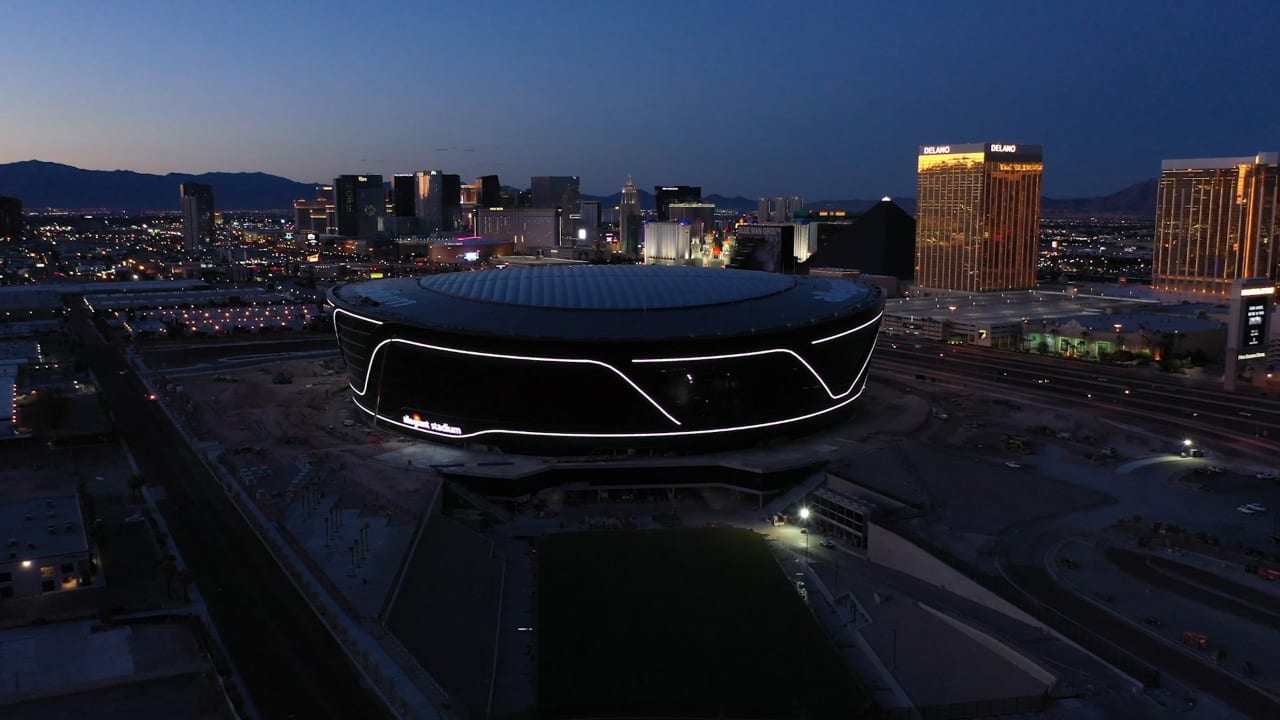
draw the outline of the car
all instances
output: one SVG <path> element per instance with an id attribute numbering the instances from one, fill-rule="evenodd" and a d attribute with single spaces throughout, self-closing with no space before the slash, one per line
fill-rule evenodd
<path id="1" fill-rule="evenodd" d="M 1262 471 L 1255 474 L 1255 478 L 1261 480 L 1272 480 L 1277 477 L 1275 471 Z"/>
<path id="2" fill-rule="evenodd" d="M 157 395 L 154 393 L 151 393 L 147 394 L 146 399 L 150 401 L 153 401 L 157 400 Z"/>
<path id="3" fill-rule="evenodd" d="M 1241 505 L 1236 508 L 1240 513 L 1248 515 L 1252 515 L 1257 513 L 1257 511 L 1247 505 Z"/>
<path id="4" fill-rule="evenodd" d="M 1025 467 L 1023 464 L 1016 461 L 1011 460 L 1004 462 L 1005 466 L 1014 469 L 1021 469 Z"/>
<path id="5" fill-rule="evenodd" d="M 146 522 L 146 520 L 144 516 L 138 513 L 136 513 L 125 518 L 125 523 L 129 525 L 138 524 L 142 524 Z"/>
<path id="6" fill-rule="evenodd" d="M 819 544 L 821 547 L 829 549 L 835 549 L 835 543 L 830 540 L 822 540 Z"/>
<path id="7" fill-rule="evenodd" d="M 1219 466 L 1209 466 L 1207 469 L 1208 472 L 1212 474 L 1221 474 L 1225 472 L 1225 469 Z"/>
<path id="8" fill-rule="evenodd" d="M 808 532 L 807 528 L 801 528 L 800 531 L 801 534 L 807 535 L 809 533 Z"/>
<path id="9" fill-rule="evenodd" d="M 1263 513 L 1267 512 L 1267 508 L 1260 503 L 1254 502 L 1246 503 L 1245 507 L 1248 507 L 1256 513 Z"/>

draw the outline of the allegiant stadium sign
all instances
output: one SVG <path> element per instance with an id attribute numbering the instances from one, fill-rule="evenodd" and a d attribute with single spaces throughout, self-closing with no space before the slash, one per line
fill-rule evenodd
<path id="1" fill-rule="evenodd" d="M 404 424 L 417 429 L 431 431 L 451 435 L 462 435 L 462 428 L 442 422 L 427 420 L 416 414 L 405 414 L 401 420 Z"/>

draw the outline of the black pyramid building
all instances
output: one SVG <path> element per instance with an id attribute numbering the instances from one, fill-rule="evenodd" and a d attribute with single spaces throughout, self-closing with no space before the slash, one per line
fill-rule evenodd
<path id="1" fill-rule="evenodd" d="M 892 276 L 902 280 L 914 280 L 916 224 L 915 219 L 898 205 L 886 197 L 849 225 L 831 225 L 828 232 L 820 232 L 817 251 L 802 265 L 807 268 L 837 268 L 859 270 L 864 274 Z"/>

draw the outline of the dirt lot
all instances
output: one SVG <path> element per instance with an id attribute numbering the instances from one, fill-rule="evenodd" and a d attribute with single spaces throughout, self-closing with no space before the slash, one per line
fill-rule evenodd
<path id="1" fill-rule="evenodd" d="M 371 512 L 389 514 L 394 522 L 408 522 L 427 500 L 421 475 L 394 468 L 373 459 L 389 451 L 380 432 L 373 432 L 349 398 L 349 390 L 338 359 L 285 361 L 243 370 L 169 379 L 173 399 L 200 440 L 216 442 L 224 448 L 223 461 L 253 491 L 263 508 L 279 518 L 308 491 L 338 494 L 347 506 L 368 506 Z"/>

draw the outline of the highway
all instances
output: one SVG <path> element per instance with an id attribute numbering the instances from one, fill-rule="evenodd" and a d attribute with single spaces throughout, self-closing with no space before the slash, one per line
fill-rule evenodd
<path id="1" fill-rule="evenodd" d="M 82 312 L 73 311 L 72 328 L 86 343 L 83 356 L 98 378 L 103 399 L 112 416 L 120 439 L 127 445 L 148 485 L 163 487 L 168 498 L 159 503 L 176 543 L 189 566 L 231 660 L 243 678 L 252 702 L 263 718 L 388 718 L 388 709 L 362 684 L 359 675 L 339 646 L 270 555 L 211 474 L 204 467 L 128 365 L 117 348 L 105 343 Z"/>
<path id="2" fill-rule="evenodd" d="M 1211 438 L 1234 444 L 1247 444 L 1256 450 L 1280 454 L 1280 400 L 1250 392 L 1229 393 L 1182 376 L 1160 373 L 1149 368 L 1118 367 L 982 348 L 882 337 L 876 348 L 871 367 L 876 374 L 900 376 L 907 380 L 926 378 L 956 382 L 997 395 L 1026 396 L 1048 403 L 1113 417 L 1127 417 L 1150 428 L 1154 423 L 1166 425 L 1171 439 L 1191 435 L 1200 441 Z"/>

